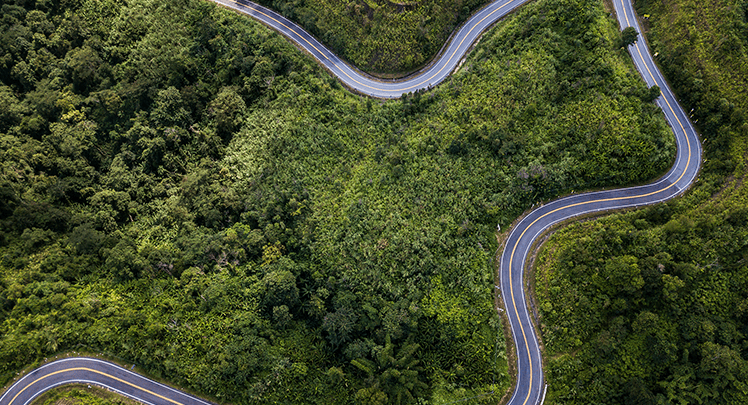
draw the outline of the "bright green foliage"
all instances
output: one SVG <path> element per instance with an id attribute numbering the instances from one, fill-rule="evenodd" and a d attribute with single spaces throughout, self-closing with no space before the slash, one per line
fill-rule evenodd
<path id="1" fill-rule="evenodd" d="M 642 10 L 652 14 L 650 37 L 666 75 L 692 115 L 705 139 L 706 158 L 699 182 L 684 197 L 639 211 L 571 226 L 553 235 L 545 247 L 535 279 L 541 316 L 541 328 L 548 355 L 549 401 L 562 404 L 614 403 L 637 404 L 747 404 L 748 358 L 745 353 L 748 298 L 748 189 L 744 182 L 746 173 L 745 158 L 748 147 L 748 129 L 744 91 L 748 70 L 746 15 L 734 11 L 746 9 L 746 2 L 723 1 L 709 4 L 680 0 L 669 3 L 645 2 Z"/>
<path id="2" fill-rule="evenodd" d="M 118 356 L 155 375 L 231 403 L 347 403 L 358 395 L 361 402 L 457 401 L 474 396 L 474 402 L 496 403 L 509 385 L 503 334 L 495 308 L 491 260 L 497 248 L 493 231 L 498 222 L 505 226 L 533 203 L 569 190 L 644 181 L 666 170 L 674 154 L 672 135 L 627 58 L 617 46 L 618 30 L 599 5 L 589 0 L 544 0 L 530 4 L 488 33 L 457 74 L 435 90 L 385 102 L 352 95 L 284 39 L 246 18 L 199 0 L 82 1 L 70 4 L 3 5 L 0 77 L 0 222 L 0 382 L 8 381 L 17 370 L 56 351 L 83 346 Z M 636 280 L 641 264 L 627 258 L 610 266 L 634 269 L 619 281 Z"/>

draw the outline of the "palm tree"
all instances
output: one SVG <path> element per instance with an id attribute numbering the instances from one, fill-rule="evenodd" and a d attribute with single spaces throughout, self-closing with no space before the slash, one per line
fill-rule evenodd
<path id="1" fill-rule="evenodd" d="M 421 362 L 415 358 L 414 354 L 420 346 L 414 343 L 405 343 L 395 355 L 394 346 L 389 335 L 387 335 L 385 347 L 378 346 L 379 349 L 375 356 L 376 362 L 366 358 L 352 359 L 351 364 L 367 374 L 370 387 L 359 390 L 356 397 L 359 401 L 369 404 L 403 404 L 414 403 L 419 395 L 429 386 L 419 379 L 419 373 L 423 369 L 417 365 Z"/>

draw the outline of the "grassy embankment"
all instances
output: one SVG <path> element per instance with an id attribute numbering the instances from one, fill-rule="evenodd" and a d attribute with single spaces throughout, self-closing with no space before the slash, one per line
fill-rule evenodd
<path id="1" fill-rule="evenodd" d="M 648 37 L 654 52 L 659 52 L 659 63 L 688 112 L 692 108 L 693 119 L 704 138 L 706 159 L 700 180 L 683 198 L 657 206 L 569 226 L 553 235 L 545 245 L 535 277 L 544 340 L 548 357 L 549 400 L 559 404 L 614 403 L 649 404 L 661 403 L 748 404 L 745 384 L 748 374 L 748 193 L 745 181 L 748 146 L 748 25 L 746 21 L 746 2 L 723 0 L 706 3 L 689 0 L 673 0 L 665 2 L 638 2 L 640 14 L 651 14 Z"/>
<path id="2" fill-rule="evenodd" d="M 0 222 L 0 383 L 7 383 L 18 370 L 54 353 L 79 347 L 114 354 L 154 375 L 220 400 L 238 403 L 367 403 L 409 401 L 411 396 L 444 402 L 478 395 L 477 402 L 495 403 L 508 387 L 503 338 L 493 303 L 491 256 L 497 248 L 493 232 L 497 222 L 505 226 L 534 202 L 569 190 L 645 181 L 664 171 L 673 157 L 673 139 L 619 42 L 619 32 L 598 3 L 590 0 L 543 0 L 529 4 L 488 33 L 458 74 L 432 92 L 385 103 L 352 95 L 285 40 L 244 17 L 197 0 L 171 2 L 83 0 L 75 3 L 4 4 L 0 46 Z"/>
<path id="3" fill-rule="evenodd" d="M 135 401 L 121 395 L 95 386 L 79 384 L 75 384 L 56 388 L 43 394 L 32 402 L 31 405 L 138 405 L 140 402 Z"/>

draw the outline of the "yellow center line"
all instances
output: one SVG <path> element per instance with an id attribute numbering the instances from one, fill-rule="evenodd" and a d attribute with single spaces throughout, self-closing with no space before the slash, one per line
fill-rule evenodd
<path id="1" fill-rule="evenodd" d="M 101 375 L 107 377 L 152 395 L 176 405 L 184 405 L 181 403 L 173 400 L 167 397 L 163 396 L 134 384 L 106 373 L 96 370 L 84 367 L 74 367 L 53 372 L 39 378 L 28 384 L 15 395 L 8 405 L 12 405 L 15 400 L 28 388 L 33 385 L 42 380 L 61 373 L 76 371 L 85 371 Z"/>
<path id="2" fill-rule="evenodd" d="M 625 4 L 621 0 L 622 7 L 624 14 L 625 19 L 628 26 L 631 26 L 626 10 Z"/>
<path id="3" fill-rule="evenodd" d="M 530 387 L 523 403 L 523 405 L 527 404 L 531 395 L 533 376 L 533 371 L 532 356 L 530 356 L 530 350 L 529 345 L 524 328 L 522 325 L 516 304 L 512 280 L 512 266 L 515 252 L 519 243 L 529 228 L 542 219 L 547 216 L 564 209 L 588 204 L 646 197 L 658 193 L 663 192 L 676 185 L 682 179 L 686 172 L 685 169 L 676 181 L 672 183 L 663 189 L 639 195 L 609 198 L 577 203 L 557 208 L 549 212 L 544 214 L 535 220 L 523 230 L 513 247 L 509 263 L 509 275 L 510 293 L 515 311 L 522 334 L 527 352 L 530 365 Z M 687 143 L 688 155 L 686 166 L 688 169 L 692 157 L 690 141 L 684 127 L 667 98 L 663 97 L 668 107 L 675 118 L 684 134 Z M 638 46 L 636 46 L 637 51 L 647 71 L 655 83 L 657 82 L 654 76 L 648 67 Z M 626 15 L 625 10 L 624 6 L 624 15 Z"/>

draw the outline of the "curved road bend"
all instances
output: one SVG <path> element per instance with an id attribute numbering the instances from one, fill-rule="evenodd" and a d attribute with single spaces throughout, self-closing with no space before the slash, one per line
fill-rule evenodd
<path id="1" fill-rule="evenodd" d="M 82 357 L 74 357 L 55 361 L 42 366 L 25 375 L 7 390 L 0 398 L 0 404 L 7 405 L 27 405 L 44 392 L 57 386 L 76 383 L 94 385 L 108 389 L 148 405 L 214 405 L 209 402 L 177 390 L 149 379 L 115 364 L 98 359 Z"/>
<path id="2" fill-rule="evenodd" d="M 694 182 L 700 168 L 702 151 L 697 134 L 654 62 L 644 41 L 638 41 L 628 48 L 636 67 L 649 87 L 657 84 L 663 93 L 657 100 L 675 134 L 677 147 L 675 164 L 666 175 L 654 183 L 643 186 L 573 195 L 551 202 L 531 212 L 517 224 L 510 234 L 500 262 L 501 291 L 507 310 L 517 354 L 517 384 L 510 405 L 535 405 L 542 402 L 546 393 L 538 339 L 529 315 L 523 288 L 524 267 L 530 248 L 540 234 L 554 224 L 579 215 L 600 211 L 640 206 L 664 201 L 680 194 Z M 454 70 L 469 48 L 486 28 L 528 0 L 496 0 L 469 19 L 458 31 L 440 58 L 425 70 L 412 77 L 401 80 L 383 81 L 370 77 L 349 66 L 298 26 L 272 11 L 245 0 L 212 0 L 218 3 L 253 17 L 284 35 L 304 49 L 347 86 L 361 93 L 380 98 L 396 98 L 405 93 L 428 88 L 441 82 Z M 148 379 L 111 363 L 89 358 L 71 358 L 50 363 L 27 374 L 0 397 L 0 405 L 27 405 L 34 397 L 55 386 L 77 382 L 100 385 L 148 404 L 205 405 L 209 403 Z M 631 26 L 640 31 L 630 0 L 613 0 L 621 29 Z"/>
<path id="3" fill-rule="evenodd" d="M 659 85 L 662 94 L 656 101 L 665 114 L 666 118 L 676 137 L 677 152 L 675 163 L 667 174 L 654 183 L 643 186 L 574 195 L 553 201 L 536 209 L 522 219 L 511 232 L 501 258 L 500 268 L 501 288 L 518 355 L 518 384 L 509 404 L 537 404 L 543 401 L 545 390 L 540 351 L 536 333 L 530 319 L 523 289 L 524 266 L 531 248 L 538 236 L 554 224 L 579 215 L 601 211 L 641 206 L 664 201 L 679 195 L 695 181 L 701 164 L 702 150 L 696 131 L 653 61 L 645 41 L 641 40 L 629 47 L 629 51 L 639 72 L 648 86 Z M 613 0 L 621 29 L 631 26 L 641 33 L 636 16 L 629 0 Z"/>
<path id="4" fill-rule="evenodd" d="M 436 61 L 424 70 L 403 80 L 385 80 L 372 77 L 350 66 L 299 26 L 277 13 L 273 11 L 246 0 L 210 0 L 250 16 L 282 34 L 309 53 L 323 66 L 349 88 L 366 95 L 379 98 L 398 98 L 404 94 L 432 87 L 443 81 L 453 72 L 467 52 L 483 32 L 494 23 L 529 0 L 495 0 L 475 14 L 456 32 L 447 47 Z"/>

